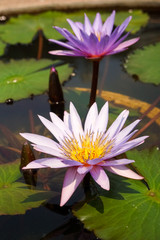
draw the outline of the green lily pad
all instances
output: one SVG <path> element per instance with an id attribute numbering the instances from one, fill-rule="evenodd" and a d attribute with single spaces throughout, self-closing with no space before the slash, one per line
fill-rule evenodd
<path id="1" fill-rule="evenodd" d="M 4 54 L 5 50 L 6 44 L 1 41 L 0 42 L 0 56 Z"/>
<path id="2" fill-rule="evenodd" d="M 69 13 L 54 11 L 49 11 L 35 15 L 27 14 L 20 15 L 17 17 L 11 17 L 6 24 L 0 26 L 0 38 L 4 41 L 11 44 L 21 43 L 25 44 L 31 42 L 33 38 L 38 31 L 38 30 L 42 30 L 46 38 L 51 39 L 49 38 L 59 39 L 63 37 L 56 31 L 51 28 L 55 25 L 60 27 L 69 28 L 69 24 L 66 20 L 68 17 L 74 21 L 79 21 L 84 22 L 84 11 L 80 11 Z M 131 12 L 117 12 L 116 17 L 115 24 L 118 25 L 124 21 L 129 15 L 133 15 L 133 19 L 127 29 L 129 32 L 130 30 L 134 33 L 147 23 L 148 19 L 148 15 L 143 13 L 139 10 L 135 10 Z M 85 11 L 92 23 L 95 17 L 96 11 Z M 101 14 L 103 21 L 111 14 L 102 12 Z"/>
<path id="3" fill-rule="evenodd" d="M 154 149 L 153 151 L 145 150 L 141 152 L 135 150 L 127 153 L 128 159 L 134 159 L 137 161 L 134 165 L 138 172 L 143 175 L 147 185 L 143 181 L 133 180 L 127 180 L 124 178 L 109 174 L 111 182 L 111 190 L 108 192 L 97 187 L 100 194 L 94 199 L 85 204 L 77 210 L 74 210 L 74 215 L 82 221 L 87 229 L 93 230 L 98 237 L 104 240 L 114 240 L 112 239 L 121 240 L 142 240 L 159 239 L 160 233 L 159 223 L 160 221 L 160 156 L 158 149 Z"/>
<path id="4" fill-rule="evenodd" d="M 0 84 L 0 102 L 5 102 L 6 99 L 10 99 L 17 100 L 28 97 L 32 94 L 37 95 L 41 94 L 48 89 L 48 85 L 50 69 L 46 69 L 46 67 L 52 66 L 52 65 L 57 63 L 50 60 L 45 59 L 41 60 L 30 59 L 28 60 L 23 59 L 18 61 L 12 60 L 8 63 L 3 63 L 5 62 L 0 61 L 0 73 L 1 77 Z M 72 68 L 69 68 L 68 65 L 62 65 L 57 67 L 57 68 L 59 75 L 60 81 L 62 82 L 68 78 L 72 71 Z"/>
<path id="5" fill-rule="evenodd" d="M 21 43 L 25 44 L 31 42 L 33 38 L 38 31 L 39 30 L 43 30 L 43 31 L 46 36 L 46 33 L 51 32 L 51 31 L 54 21 L 53 22 L 54 17 L 52 13 L 53 12 L 46 12 L 41 14 L 35 15 L 26 14 L 20 15 L 17 17 L 11 17 L 7 23 L 3 25 L 0 26 L 1 38 L 2 39 L 6 42 L 12 44 Z"/>
<path id="6" fill-rule="evenodd" d="M 126 29 L 126 31 L 131 31 L 131 33 L 135 33 L 141 29 L 139 28 L 146 26 L 147 23 L 149 19 L 149 15 L 146 13 L 144 13 L 140 10 L 131 10 L 129 11 L 125 11 L 117 12 L 115 19 L 115 25 L 120 25 L 127 17 L 132 16 L 132 19 Z"/>
<path id="7" fill-rule="evenodd" d="M 124 66 L 129 74 L 138 76 L 139 80 L 145 83 L 152 83 L 157 85 L 160 84 L 160 70 L 159 66 L 160 60 L 160 43 L 157 43 L 157 44 L 144 47 L 144 49 L 139 49 L 137 50 L 132 54 L 128 56 L 128 60 L 126 62 L 125 66 Z"/>
<path id="8" fill-rule="evenodd" d="M 0 165 L 0 215 L 8 215 L 23 214 L 29 209 L 38 207 L 49 198 L 53 196 L 53 192 L 44 191 L 40 190 L 33 190 L 29 189 L 27 185 L 21 182 L 16 181 L 21 177 L 21 174 L 19 168 L 19 161 L 17 161 L 13 163 L 4 164 Z"/>

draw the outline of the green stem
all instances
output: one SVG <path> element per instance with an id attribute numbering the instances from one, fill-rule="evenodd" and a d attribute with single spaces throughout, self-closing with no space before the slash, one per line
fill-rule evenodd
<path id="1" fill-rule="evenodd" d="M 91 89 L 90 98 L 89 107 L 93 106 L 92 105 L 96 100 L 96 95 L 98 80 L 99 64 L 99 60 L 95 61 L 93 61 L 93 69 L 92 82 Z"/>

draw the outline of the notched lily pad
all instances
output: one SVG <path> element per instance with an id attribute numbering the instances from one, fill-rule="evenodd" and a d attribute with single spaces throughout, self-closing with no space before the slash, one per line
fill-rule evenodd
<path id="1" fill-rule="evenodd" d="M 144 49 L 140 49 L 136 50 L 133 54 L 129 55 L 124 67 L 125 67 L 128 73 L 132 75 L 137 75 L 140 81 L 144 82 L 145 83 L 152 83 L 157 85 L 160 84 L 160 69 L 159 65 L 160 61 L 160 43 L 157 43 L 157 44 L 144 47 Z"/>
<path id="2" fill-rule="evenodd" d="M 0 165 L 0 215 L 8 215 L 23 214 L 29 209 L 38 207 L 49 198 L 53 196 L 53 192 L 38 190 L 32 190 L 25 184 L 19 181 L 17 181 L 21 176 L 21 174 L 19 168 L 19 161 L 17 161 L 13 163 L 3 164 Z"/>
<path id="3" fill-rule="evenodd" d="M 84 11 L 79 11 L 71 13 L 68 13 L 56 11 L 48 11 L 48 12 L 37 14 L 36 15 L 26 14 L 19 15 L 18 17 L 11 17 L 6 24 L 0 26 L 0 38 L 4 41 L 11 44 L 21 43 L 26 44 L 32 41 L 33 38 L 38 31 L 38 30 L 42 30 L 46 38 L 51 39 L 49 38 L 59 39 L 63 37 L 55 30 L 53 32 L 52 26 L 56 25 L 60 27 L 69 28 L 69 25 L 66 20 L 68 17 L 74 21 L 79 21 L 84 22 Z M 142 26 L 145 26 L 148 20 L 148 15 L 143 13 L 139 10 L 134 10 L 131 12 L 117 12 L 116 15 L 115 25 L 118 25 L 124 21 L 130 14 L 133 18 L 126 31 L 130 31 L 134 33 L 138 31 Z M 92 23 L 94 19 L 97 11 L 85 11 Z M 101 12 L 102 19 L 104 22 L 111 13 Z"/>
<path id="4" fill-rule="evenodd" d="M 57 63 L 50 60 L 45 59 L 41 60 L 30 59 L 28 60 L 23 59 L 18 61 L 12 60 L 8 63 L 4 63 L 0 61 L 0 102 L 5 102 L 7 98 L 8 99 L 18 100 L 20 99 L 29 97 L 32 94 L 37 95 L 41 94 L 48 89 L 48 84 L 49 78 L 50 68 L 46 68 L 53 65 Z M 59 75 L 60 81 L 62 82 L 68 78 L 72 71 L 72 68 L 68 67 L 68 65 L 62 65 L 58 67 L 57 68 Z"/>
<path id="5" fill-rule="evenodd" d="M 111 186 L 111 190 L 108 192 L 98 188 L 99 194 L 92 200 L 75 210 L 74 211 L 74 215 L 82 221 L 87 229 L 93 230 L 98 237 L 104 240 L 110 240 L 114 239 L 119 240 L 142 240 L 159 239 L 160 233 L 159 223 L 160 221 L 160 170 L 160 154 L 158 149 L 153 149 L 153 151 L 145 150 L 141 152 L 136 150 L 128 152 L 127 155 L 129 159 L 135 159 L 136 161 L 134 165 L 140 174 L 142 174 L 147 184 L 142 181 L 134 180 L 130 180 L 110 174 Z"/>
<path id="6" fill-rule="evenodd" d="M 117 12 L 115 19 L 115 23 L 116 25 L 120 25 L 127 17 L 132 16 L 132 19 L 126 29 L 126 31 L 131 31 L 131 33 L 135 33 L 141 29 L 139 28 L 146 26 L 147 23 L 149 19 L 149 15 L 146 13 L 144 13 L 140 10 L 132 10 L 128 11 L 125 11 Z"/>

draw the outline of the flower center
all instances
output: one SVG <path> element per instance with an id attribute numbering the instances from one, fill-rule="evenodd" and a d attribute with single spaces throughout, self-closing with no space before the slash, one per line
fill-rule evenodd
<path id="1" fill-rule="evenodd" d="M 81 135 L 80 140 L 79 144 L 78 141 L 74 138 L 65 138 L 65 140 L 63 142 L 63 146 L 61 146 L 63 152 L 65 156 L 69 159 L 71 159 L 82 163 L 86 163 L 89 159 L 90 160 L 98 158 L 102 158 L 106 153 L 106 152 L 110 152 L 110 151 L 113 146 L 112 142 L 111 141 L 107 141 L 107 137 L 104 137 L 104 134 L 99 134 L 98 132 L 95 138 L 94 137 L 94 133 L 88 133 L 84 136 L 82 136 Z"/>

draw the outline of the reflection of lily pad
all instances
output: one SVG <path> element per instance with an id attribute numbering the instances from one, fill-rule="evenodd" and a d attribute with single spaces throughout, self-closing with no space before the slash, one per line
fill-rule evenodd
<path id="1" fill-rule="evenodd" d="M 129 12 L 125 11 L 119 12 L 116 14 L 115 23 L 116 25 L 120 25 L 124 20 L 125 19 L 129 16 L 132 16 L 132 19 L 129 24 L 127 28 L 126 27 L 126 31 L 132 31 L 130 32 L 135 33 L 140 30 L 140 28 L 145 26 L 147 23 L 149 19 L 149 17 L 147 13 L 144 13 L 140 10 L 134 10 L 130 11 L 127 11 Z"/>
<path id="2" fill-rule="evenodd" d="M 145 49 L 140 50 L 136 50 L 134 53 L 129 56 L 128 55 L 128 59 L 125 65 L 125 67 L 129 74 L 136 75 L 137 75 L 140 80 L 141 81 L 147 83 L 153 83 L 157 85 L 160 84 L 160 66 L 159 68 L 160 60 L 160 43 L 155 44 L 157 45 L 150 45 L 143 48 Z"/>
<path id="3" fill-rule="evenodd" d="M 147 185 L 141 181 L 135 180 L 126 180 L 117 176 L 111 175 L 111 189 L 109 192 L 99 189 L 99 195 L 93 200 L 86 203 L 78 210 L 74 210 L 74 214 L 80 219 L 89 230 L 93 230 L 97 236 L 104 240 L 110 240 L 114 239 L 119 240 L 142 240 L 159 239 L 160 233 L 159 223 L 160 221 L 160 174 L 159 170 L 160 166 L 160 157 L 159 150 L 155 149 L 151 152 L 147 150 L 141 152 L 137 151 L 131 151 L 126 155 L 131 159 L 136 159 L 136 163 L 134 165 L 144 177 L 150 190 L 148 190 Z"/>
<path id="4" fill-rule="evenodd" d="M 17 17 L 11 17 L 6 24 L 0 26 L 1 38 L 6 42 L 12 44 L 21 43 L 25 44 L 31 42 L 33 38 L 38 31 L 38 30 L 42 30 L 46 38 L 51 38 L 58 39 L 63 37 L 55 30 L 52 30 L 52 26 L 56 25 L 60 27 L 64 27 L 68 28 L 69 26 L 66 20 L 68 17 L 74 21 L 84 21 L 84 12 L 80 11 L 71 13 L 52 11 L 47 12 L 35 15 L 24 14 Z M 128 31 L 135 32 L 139 30 L 141 26 L 143 26 L 147 23 L 148 19 L 148 15 L 143 13 L 139 11 L 132 11 L 131 13 L 127 12 L 118 12 L 116 15 L 116 19 L 115 24 L 118 25 L 127 17 L 130 15 L 133 15 L 133 19 L 130 24 Z M 85 11 L 92 22 L 94 20 L 96 12 L 94 11 Z M 109 16 L 109 13 L 103 12 L 101 14 L 103 21 Z"/>
<path id="5" fill-rule="evenodd" d="M 6 44 L 1 41 L 0 42 L 0 56 L 4 54 L 5 50 Z"/>
<path id="6" fill-rule="evenodd" d="M 17 182 L 17 181 L 21 176 L 21 174 L 19 170 L 19 163 L 17 162 L 13 162 L 15 163 L 12 163 L 0 165 L 0 215 L 6 215 L 24 214 L 27 209 L 38 207 L 47 199 L 53 195 L 53 193 L 45 191 L 36 190 L 32 190 L 27 187 L 27 185 L 21 182 Z"/>
<path id="7" fill-rule="evenodd" d="M 0 77 L 1 75 L 0 84 L 0 102 L 4 102 L 7 99 L 11 98 L 15 100 L 18 100 L 22 98 L 26 98 L 30 96 L 32 94 L 36 95 L 41 94 L 48 88 L 48 84 L 50 69 L 43 69 L 54 64 L 54 62 L 46 59 L 37 61 L 33 59 L 29 59 L 31 60 L 22 60 L 16 61 L 12 60 L 8 63 L 6 63 L 0 62 Z M 61 82 L 62 82 L 68 78 L 72 71 L 72 68 L 69 68 L 68 65 L 64 65 L 57 67 L 57 68 Z"/>

